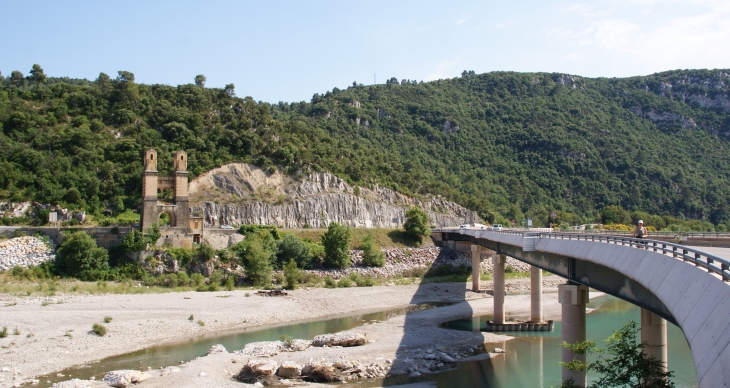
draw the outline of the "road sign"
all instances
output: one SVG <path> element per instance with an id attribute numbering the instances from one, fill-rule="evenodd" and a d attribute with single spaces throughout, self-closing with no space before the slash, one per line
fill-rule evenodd
<path id="1" fill-rule="evenodd" d="M 57 212 L 50 212 L 48 221 L 51 222 L 56 222 L 57 220 Z"/>
<path id="2" fill-rule="evenodd" d="M 528 229 L 530 226 L 531 228 L 533 224 L 532 222 L 532 218 L 528 218 L 527 221 Z"/>

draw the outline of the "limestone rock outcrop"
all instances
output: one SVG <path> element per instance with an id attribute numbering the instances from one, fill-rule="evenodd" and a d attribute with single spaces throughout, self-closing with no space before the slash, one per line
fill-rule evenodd
<path id="1" fill-rule="evenodd" d="M 332 221 L 355 227 L 400 227 L 405 221 L 405 211 L 412 206 L 420 206 L 430 215 L 431 224 L 439 226 L 454 226 L 463 223 L 468 213 L 466 208 L 439 197 L 427 196 L 422 199 L 412 198 L 387 188 L 376 186 L 372 188 L 352 186 L 342 179 L 327 173 L 313 173 L 297 181 L 278 172 L 268 174 L 259 168 L 243 163 L 232 163 L 207 172 L 196 178 L 190 184 L 190 195 L 193 214 L 203 215 L 207 226 L 251 224 L 267 224 L 285 228 L 324 227 Z"/>
<path id="2" fill-rule="evenodd" d="M 312 341 L 312 346 L 319 347 L 327 346 L 330 347 L 341 346 L 343 347 L 360 346 L 366 343 L 366 339 L 360 333 L 355 333 L 341 332 L 343 333 L 325 334 L 315 336 Z"/>

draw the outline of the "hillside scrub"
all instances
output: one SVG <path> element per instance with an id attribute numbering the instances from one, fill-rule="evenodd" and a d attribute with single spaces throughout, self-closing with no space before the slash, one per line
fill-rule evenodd
<path id="1" fill-rule="evenodd" d="M 679 70 L 628 78 L 588 78 L 556 73 L 465 72 L 459 77 L 428 82 L 404 80 L 383 85 L 360 85 L 315 94 L 310 101 L 272 104 L 257 101 L 252 97 L 236 98 L 234 85 L 223 88 L 198 87 L 193 83 L 178 86 L 137 84 L 133 72 L 121 70 L 114 78 L 102 72 L 95 80 L 60 78 L 14 82 L 10 77 L 0 81 L 0 193 L 0 201 L 32 200 L 86 211 L 96 217 L 109 208 L 115 217 L 137 206 L 141 200 L 142 151 L 151 147 L 158 150 L 160 175 L 172 172 L 172 152 L 181 148 L 189 153 L 188 168 L 191 178 L 231 160 L 250 162 L 271 171 L 278 169 L 292 175 L 325 170 L 361 187 L 385 186 L 416 197 L 425 193 L 441 195 L 479 213 L 486 221 L 532 218 L 535 226 L 547 226 L 553 211 L 560 213 L 570 225 L 592 222 L 605 206 L 619 205 L 628 210 L 726 224 L 730 219 L 730 162 L 728 131 L 729 111 L 718 105 L 720 96 L 729 92 L 724 79 L 727 70 Z"/>

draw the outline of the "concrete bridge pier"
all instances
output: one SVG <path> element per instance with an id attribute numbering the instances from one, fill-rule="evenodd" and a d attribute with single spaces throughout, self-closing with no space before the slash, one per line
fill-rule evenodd
<path id="1" fill-rule="evenodd" d="M 505 269 L 506 255 L 502 254 L 497 255 L 493 255 L 493 272 L 494 276 L 493 281 L 493 296 L 494 304 L 493 313 L 494 323 L 499 325 L 504 324 L 505 312 L 504 304 L 505 294 Z"/>
<path id="2" fill-rule="evenodd" d="M 589 299 L 589 295 L 588 287 L 583 285 L 569 284 L 559 285 L 559 301 L 562 305 L 562 340 L 570 344 L 582 342 L 586 340 L 586 305 Z M 587 385 L 587 376 L 585 371 L 571 371 L 564 367 L 562 369 L 562 382 L 572 379 L 575 384 L 584 386 Z M 562 362 L 568 363 L 576 359 L 583 362 L 587 361 L 585 355 L 577 355 L 570 349 L 562 348 Z"/>
<path id="3" fill-rule="evenodd" d="M 472 291 L 476 292 L 480 292 L 480 264 L 482 248 L 478 245 L 475 244 L 471 245 L 472 259 Z"/>
<path id="4" fill-rule="evenodd" d="M 643 350 L 646 355 L 657 359 L 663 362 L 664 366 L 664 371 L 667 371 L 667 357 L 668 352 L 667 343 L 667 321 L 655 314 L 642 308 L 641 311 L 641 342 L 645 344 Z"/>
<path id="5" fill-rule="evenodd" d="M 542 271 L 539 267 L 532 266 L 531 269 L 531 322 L 536 323 L 541 323 L 543 320 L 542 306 L 541 302 L 542 290 Z"/>

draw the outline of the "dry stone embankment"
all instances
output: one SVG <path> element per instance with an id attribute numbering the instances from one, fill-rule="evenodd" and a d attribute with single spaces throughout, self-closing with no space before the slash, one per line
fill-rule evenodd
<path id="1" fill-rule="evenodd" d="M 55 259 L 55 248 L 50 240 L 47 244 L 39 238 L 28 236 L 19 237 L 4 241 L 0 241 L 0 270 L 7 270 L 19 265 L 24 268 L 37 265 Z"/>
<path id="2" fill-rule="evenodd" d="M 352 266 L 346 269 L 320 269 L 307 271 L 337 279 L 348 276 L 355 271 L 363 276 L 384 277 L 402 276 L 419 269 L 425 270 L 429 268 L 435 269 L 441 266 L 450 266 L 456 268 L 460 267 L 465 268 L 471 266 L 471 257 L 463 253 L 446 248 L 438 247 L 430 247 L 426 248 L 403 248 L 384 250 L 386 263 L 384 267 L 370 267 L 362 265 L 362 251 L 358 250 L 351 251 L 351 258 Z M 514 272 L 525 272 L 530 270 L 530 265 L 512 258 L 507 258 L 507 265 L 512 267 Z M 493 272 L 492 259 L 483 255 L 480 265 L 480 272 Z"/>

